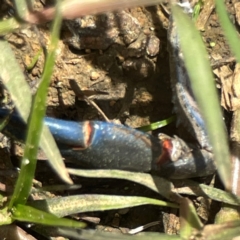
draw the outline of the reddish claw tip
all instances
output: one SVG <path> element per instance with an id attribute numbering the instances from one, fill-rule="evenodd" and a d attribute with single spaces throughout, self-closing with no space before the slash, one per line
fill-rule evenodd
<path id="1" fill-rule="evenodd" d="M 157 162 L 158 165 L 162 165 L 166 163 L 167 161 L 171 160 L 171 156 L 173 148 L 173 145 L 171 140 L 169 139 L 165 139 L 161 141 L 162 145 L 162 152 Z"/>

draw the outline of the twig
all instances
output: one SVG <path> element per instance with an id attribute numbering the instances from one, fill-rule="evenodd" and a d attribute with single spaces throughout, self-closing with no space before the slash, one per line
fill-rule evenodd
<path id="1" fill-rule="evenodd" d="M 69 79 L 69 83 L 71 87 L 75 94 L 79 99 L 84 100 L 89 104 L 95 108 L 98 112 L 104 119 L 105 121 L 110 122 L 110 121 L 104 113 L 98 106 L 94 101 L 89 98 L 90 97 L 93 95 L 100 94 L 107 94 L 109 93 L 99 91 L 87 90 L 81 90 L 76 81 L 71 79 L 70 81 Z"/>

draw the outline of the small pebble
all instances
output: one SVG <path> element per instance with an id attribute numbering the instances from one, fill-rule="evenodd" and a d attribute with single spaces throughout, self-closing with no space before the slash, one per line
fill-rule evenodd
<path id="1" fill-rule="evenodd" d="M 146 50 L 148 55 L 152 57 L 157 55 L 159 52 L 160 44 L 160 40 L 155 36 L 150 36 L 149 40 L 148 38 L 148 42 L 147 49 Z"/>
<path id="2" fill-rule="evenodd" d="M 92 73 L 91 71 L 90 78 L 92 80 L 97 80 L 99 77 L 99 73 L 95 71 L 93 71 Z"/>

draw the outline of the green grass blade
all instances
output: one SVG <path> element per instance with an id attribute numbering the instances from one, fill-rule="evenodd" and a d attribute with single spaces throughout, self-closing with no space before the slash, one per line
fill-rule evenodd
<path id="1" fill-rule="evenodd" d="M 90 170 L 72 169 L 68 169 L 70 174 L 82 177 L 95 178 L 105 178 L 122 179 L 135 182 L 142 185 L 147 187 L 163 196 L 167 199 L 172 201 L 179 202 L 180 198 L 174 193 L 187 195 L 202 196 L 208 197 L 216 201 L 217 201 L 237 206 L 240 204 L 240 198 L 235 196 L 228 192 L 202 184 L 200 184 L 191 180 L 181 180 L 180 183 L 178 179 L 173 181 L 174 185 L 168 180 L 163 178 L 158 177 L 145 173 L 137 173 L 119 170 Z"/>
<path id="2" fill-rule="evenodd" d="M 43 125 L 43 119 L 45 114 L 46 106 L 45 108 L 46 102 L 47 92 L 53 70 L 54 65 L 55 61 L 55 54 L 57 47 L 58 40 L 61 23 L 61 17 L 57 13 L 53 23 L 53 28 L 50 42 L 49 51 L 47 57 L 43 74 L 42 81 L 36 94 L 34 98 L 32 109 L 29 120 L 27 136 L 24 152 L 22 160 L 20 173 L 15 187 L 13 195 L 10 202 L 9 207 L 10 208 L 17 204 L 25 204 L 30 192 L 32 184 L 32 181 L 34 177 L 37 159 L 37 155 L 39 143 Z"/>
<path id="3" fill-rule="evenodd" d="M 68 169 L 70 174 L 71 174 L 82 177 L 95 178 L 105 178 L 122 179 L 135 182 L 144 186 L 145 186 L 158 193 L 162 196 L 172 201 L 178 202 L 178 201 L 180 197 L 176 194 L 173 193 L 174 188 L 172 183 L 169 180 L 155 176 L 145 173 L 139 173 L 120 170 L 90 170 L 72 169 Z"/>
<path id="4" fill-rule="evenodd" d="M 26 67 L 28 71 L 32 70 L 36 64 L 41 54 L 43 54 L 43 50 L 41 47 L 33 58 L 30 64 L 27 66 Z"/>
<path id="5" fill-rule="evenodd" d="M 49 226 L 69 227 L 74 228 L 82 228 L 86 226 L 86 224 L 81 222 L 79 222 L 72 220 L 63 218 L 59 218 L 56 216 L 52 214 L 45 212 L 42 211 L 29 206 L 17 204 L 12 210 L 12 216 L 14 220 L 16 220 L 24 222 L 28 222 L 32 223 L 41 224 Z"/>
<path id="6" fill-rule="evenodd" d="M 6 206 L 5 208 L 1 208 L 0 211 L 0 226 L 3 225 L 11 224 L 13 220 L 11 215 L 9 214 L 8 209 Z"/>
<path id="7" fill-rule="evenodd" d="M 176 6 L 172 6 L 172 12 L 176 23 L 180 38 L 181 45 L 186 67 L 189 74 L 193 91 L 204 118 L 210 141 L 213 147 L 213 151 L 220 176 L 227 189 L 230 189 L 231 175 L 231 171 L 230 158 L 227 139 L 227 136 L 223 120 L 220 106 L 214 80 L 207 53 L 199 33 L 194 26 L 193 22 L 183 13 L 181 9 Z"/>
<path id="8" fill-rule="evenodd" d="M 182 238 L 183 239 L 190 239 L 192 235 L 196 230 L 200 231 L 202 229 L 203 225 L 200 220 L 193 204 L 189 199 L 185 198 L 183 199 L 182 199 L 180 207 L 180 224 L 181 226 L 180 231 L 180 235 Z"/>
<path id="9" fill-rule="evenodd" d="M 11 19 L 8 19 L 0 21 L 0 36 L 2 36 L 10 32 L 12 32 L 18 28 L 20 27 L 20 23 L 14 18 L 9 18 Z"/>
<path id="10" fill-rule="evenodd" d="M 217 14 L 218 14 L 220 23 L 228 42 L 232 52 L 235 56 L 238 62 L 240 62 L 240 51 L 239 47 L 240 45 L 240 41 L 239 36 L 237 31 L 231 22 L 228 16 L 227 12 L 226 7 L 223 0 L 217 0 L 215 1 Z"/>
<path id="11" fill-rule="evenodd" d="M 4 119 L 0 121 L 0 132 L 5 128 L 9 121 L 11 117 L 11 112 L 9 115 L 4 118 L 2 118 Z"/>
<path id="12" fill-rule="evenodd" d="M 25 19 L 26 15 L 27 15 L 29 10 L 28 7 L 30 5 L 27 5 L 33 1 L 34 0 L 27 1 L 29 0 L 16 0 L 14 1 L 17 13 L 20 18 Z"/>
<path id="13" fill-rule="evenodd" d="M 144 197 L 128 196 L 107 195 L 95 194 L 90 194 L 88 195 L 79 195 L 55 198 L 43 200 L 38 200 L 31 203 L 31 206 L 38 209 L 49 212 L 59 217 L 61 217 L 73 214 L 87 212 L 98 211 L 102 211 L 115 209 L 119 209 L 144 205 L 149 204 L 166 207 L 179 208 L 177 204 L 172 203 L 163 201 L 156 199 Z"/>
<path id="14" fill-rule="evenodd" d="M 79 231 L 72 229 L 58 229 L 58 232 L 60 236 L 62 235 L 69 238 L 70 239 L 74 239 L 95 240 L 144 240 L 184 240 L 177 235 L 169 235 L 157 232 L 141 232 L 140 234 L 134 235 L 126 234 L 96 230 L 92 230 L 88 229 L 88 230 L 83 229 L 79 234 Z"/>
<path id="15" fill-rule="evenodd" d="M 51 36 L 48 54 L 45 65 L 45 67 L 42 78 L 42 84 L 40 84 L 35 101 L 39 105 L 39 109 L 42 117 L 45 113 L 45 106 L 47 91 L 50 81 L 53 69 L 55 62 L 55 56 L 58 45 L 59 35 L 61 24 L 61 17 L 59 14 L 61 8 L 60 6 L 56 8 L 59 9 L 58 13 L 55 18 L 54 21 Z M 49 147 L 49 140 L 47 137 L 41 140 L 41 146 L 43 150 L 47 149 L 46 155 L 50 161 L 53 168 L 60 177 L 69 184 L 73 182 L 72 181 L 67 173 L 65 166 L 60 153 L 56 145 Z M 42 132 L 42 135 L 47 133 L 47 128 L 45 127 Z M 35 121 L 39 121 L 39 124 L 42 125 L 42 121 L 40 122 L 37 116 Z M 42 96 L 45 96 L 45 100 L 43 100 Z"/>
<path id="16" fill-rule="evenodd" d="M 137 128 L 135 129 L 137 129 L 144 132 L 152 131 L 163 127 L 166 126 L 176 120 L 176 117 L 174 116 L 172 116 L 168 118 L 161 121 L 155 122 L 148 125 Z"/>
<path id="17" fill-rule="evenodd" d="M 198 18 L 200 14 L 201 8 L 203 5 L 203 4 L 202 0 L 199 0 L 195 6 L 194 7 L 192 17 L 195 22 Z"/>
<path id="18" fill-rule="evenodd" d="M 173 181 L 175 187 L 174 191 L 175 191 L 179 194 L 189 195 L 200 196 L 208 197 L 216 201 L 222 202 L 228 204 L 238 206 L 240 205 L 240 197 L 238 197 L 231 193 L 215 188 L 208 186 L 204 184 L 200 184 L 191 180 L 182 180 L 180 183 L 177 179 Z"/>

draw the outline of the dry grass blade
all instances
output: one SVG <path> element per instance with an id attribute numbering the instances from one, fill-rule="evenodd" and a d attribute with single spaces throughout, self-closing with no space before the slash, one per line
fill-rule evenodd
<path id="1" fill-rule="evenodd" d="M 128 8 L 132 7 L 141 6 L 141 5 L 146 6 L 159 4 L 162 0 L 123 0 L 118 2 L 110 0 L 90 0 L 86 1 L 72 0 L 64 1 L 61 8 L 62 12 L 63 19 L 72 19 L 86 15 L 102 13 L 103 12 L 119 10 L 124 8 Z M 33 24 L 37 24 L 49 21 L 53 19 L 55 12 L 55 7 L 51 8 L 47 8 L 41 12 L 37 12 L 29 13 L 25 18 L 26 21 Z"/>

